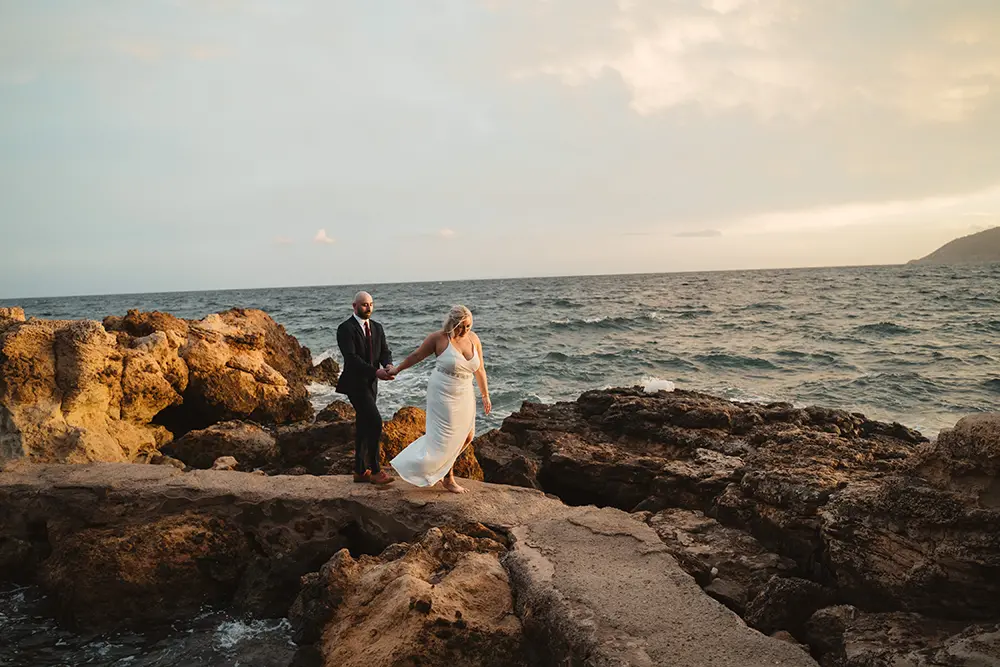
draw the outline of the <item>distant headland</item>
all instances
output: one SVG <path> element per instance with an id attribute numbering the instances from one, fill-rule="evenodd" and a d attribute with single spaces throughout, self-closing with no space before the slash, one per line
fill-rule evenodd
<path id="1" fill-rule="evenodd" d="M 909 264 L 944 264 L 967 263 L 985 263 L 1000 262 L 1000 227 L 996 227 L 953 240 L 925 257 L 910 261 Z"/>

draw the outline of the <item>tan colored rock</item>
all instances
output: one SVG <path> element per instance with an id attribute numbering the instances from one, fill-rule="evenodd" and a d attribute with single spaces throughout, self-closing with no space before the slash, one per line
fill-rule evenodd
<path id="1" fill-rule="evenodd" d="M 189 324 L 188 338 L 180 353 L 189 369 L 190 383 L 178 420 L 186 428 L 200 428 L 219 421 L 244 418 L 256 421 L 282 423 L 310 418 L 313 414 L 306 388 L 308 370 L 312 367 L 310 353 L 262 310 L 232 309 Z"/>
<path id="2" fill-rule="evenodd" d="M 17 322 L 25 322 L 25 314 L 22 307 L 4 307 L 0 309 L 0 329 L 1 329 L 10 324 Z"/>
<path id="3" fill-rule="evenodd" d="M 18 309 L 7 309 L 0 319 L 0 412 L 0 460 L 23 457 L 36 462 L 143 461 L 173 437 L 171 431 L 181 433 L 233 417 L 280 423 L 308 417 L 313 413 L 306 392 L 307 372 L 312 368 L 310 353 L 262 311 L 235 309 L 190 323 L 165 313 L 130 311 L 123 317 L 107 317 L 102 325 L 95 321 L 24 320 Z"/>
<path id="4" fill-rule="evenodd" d="M 159 370 L 161 364 L 169 366 L 169 351 L 154 344 L 134 349 L 122 349 L 114 336 L 107 333 L 99 323 L 91 321 L 55 321 L 34 320 L 9 326 L 0 337 L 0 458 L 25 457 L 35 461 L 74 463 L 93 461 L 132 461 L 153 451 L 171 438 L 163 427 L 149 424 L 149 417 L 181 399 L 178 386 L 172 385 Z"/>
<path id="5" fill-rule="evenodd" d="M 324 665 L 331 667 L 393 667 L 419 655 L 420 664 L 492 667 L 527 665 L 519 619 L 515 616 L 508 577 L 498 558 L 507 546 L 488 538 L 474 538 L 451 529 L 431 528 L 417 544 L 392 546 L 379 557 L 362 556 L 356 561 L 343 549 L 319 572 L 314 584 L 324 588 L 322 597 L 330 602 L 332 614 L 319 641 Z"/>
<path id="6" fill-rule="evenodd" d="M 237 459 L 231 456 L 223 456 L 216 459 L 213 463 L 211 467 L 212 470 L 226 470 L 231 471 L 237 469 L 238 465 Z"/>

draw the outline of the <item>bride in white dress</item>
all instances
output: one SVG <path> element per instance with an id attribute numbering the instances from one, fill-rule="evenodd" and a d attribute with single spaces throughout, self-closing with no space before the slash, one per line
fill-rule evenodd
<path id="1" fill-rule="evenodd" d="M 454 306 L 445 319 L 442 330 L 430 334 L 418 348 L 389 373 L 393 376 L 425 359 L 433 353 L 437 356 L 435 368 L 428 382 L 426 408 L 426 433 L 408 446 L 391 461 L 391 465 L 401 478 L 417 486 L 432 486 L 440 481 L 446 490 L 456 493 L 467 491 L 454 480 L 453 467 L 457 458 L 474 437 L 476 410 L 473 382 L 474 377 L 481 393 L 485 414 L 492 412 L 482 354 L 482 347 L 479 337 L 471 331 L 473 321 L 471 312 L 464 306 Z"/>

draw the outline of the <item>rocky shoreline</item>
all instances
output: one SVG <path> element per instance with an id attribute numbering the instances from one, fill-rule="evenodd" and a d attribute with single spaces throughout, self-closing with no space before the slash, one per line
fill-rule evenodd
<path id="1" fill-rule="evenodd" d="M 136 628 L 190 615 L 206 604 L 260 617 L 291 617 L 303 656 L 315 664 L 456 665 L 820 664 L 831 667 L 1000 664 L 1000 415 L 969 416 L 931 442 L 910 429 L 837 410 L 739 403 L 687 391 L 649 393 L 627 388 L 585 392 L 576 402 L 525 405 L 463 453 L 457 473 L 486 483 L 464 497 L 399 487 L 383 493 L 349 482 L 354 420 L 350 405 L 337 402 L 314 416 L 304 387 L 311 381 L 335 382 L 338 370 L 330 359 L 314 368 L 310 353 L 262 311 L 235 309 L 196 321 L 137 311 L 96 322 L 28 320 L 11 308 L 0 315 L 0 579 L 38 583 L 55 598 L 63 622 L 92 629 Z M 423 411 L 404 407 L 385 425 L 383 456 L 389 458 L 423 432 Z"/>

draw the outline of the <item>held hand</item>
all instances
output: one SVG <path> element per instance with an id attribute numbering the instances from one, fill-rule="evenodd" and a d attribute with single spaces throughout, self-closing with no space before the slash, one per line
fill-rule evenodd
<path id="1" fill-rule="evenodd" d="M 376 377 L 380 380 L 387 381 L 392 380 L 394 376 L 392 376 L 384 369 L 378 369 L 376 372 Z"/>
<path id="2" fill-rule="evenodd" d="M 488 394 L 483 394 L 482 397 L 484 412 L 484 414 L 489 415 L 492 409 L 492 406 L 490 398 Z"/>
<path id="3" fill-rule="evenodd" d="M 395 379 L 395 378 L 399 371 L 396 366 L 391 364 L 384 368 L 390 379 Z"/>

